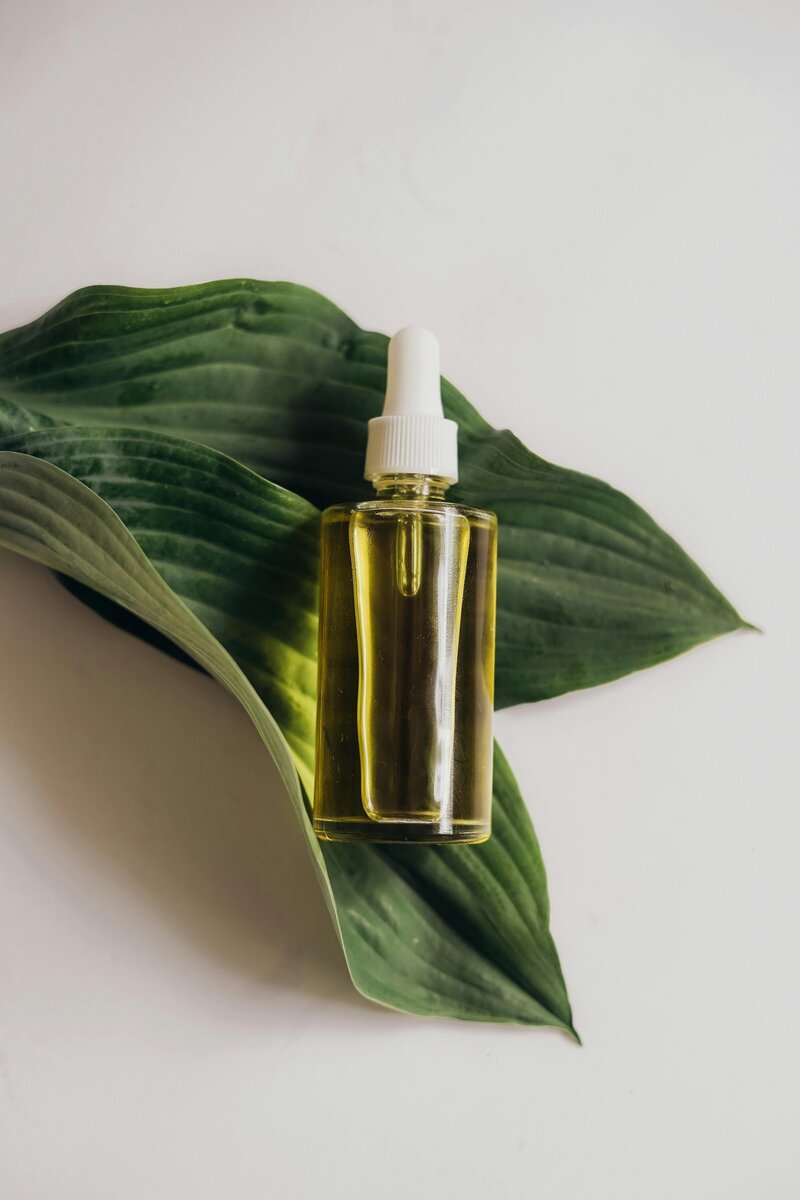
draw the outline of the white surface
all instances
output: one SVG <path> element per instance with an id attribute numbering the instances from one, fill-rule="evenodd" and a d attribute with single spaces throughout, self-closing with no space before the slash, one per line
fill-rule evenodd
<path id="1" fill-rule="evenodd" d="M 297 831 L 254 732 L 222 690 L 102 624 L 33 565 L 0 558 L 0 952 L 0 1193 L 11 1200 L 442 1197 L 559 1200 L 796 1200 L 797 1012 L 797 628 L 798 22 L 796 5 L 773 3 L 377 3 L 41 3 L 4 0 L 1 18 L 0 325 L 22 323 L 82 283 L 172 284 L 240 274 L 294 279 L 320 288 L 365 324 L 391 331 L 413 319 L 441 337 L 445 370 L 495 424 L 509 424 L 543 455 L 604 476 L 633 494 L 691 551 L 765 637 L 734 636 L 616 685 L 501 715 L 498 733 L 525 788 L 548 863 L 556 935 L 585 1048 L 545 1032 L 422 1021 L 375 1009 L 352 994 Z"/>

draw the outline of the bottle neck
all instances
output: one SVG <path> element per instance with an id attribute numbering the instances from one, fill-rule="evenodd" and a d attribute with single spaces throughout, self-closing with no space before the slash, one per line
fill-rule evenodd
<path id="1" fill-rule="evenodd" d="M 424 498 L 429 499 L 443 499 L 451 481 L 437 476 L 418 474 L 377 475 L 371 482 L 380 498 L 396 497 L 408 499 Z"/>

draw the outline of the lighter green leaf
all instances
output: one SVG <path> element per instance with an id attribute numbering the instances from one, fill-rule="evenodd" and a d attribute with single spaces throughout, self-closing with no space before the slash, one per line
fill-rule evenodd
<path id="1" fill-rule="evenodd" d="M 216 677 L 243 705 L 276 762 L 300 822 L 357 988 L 372 999 L 414 1013 L 554 1026 L 573 1033 L 568 1000 L 551 935 L 544 870 L 533 829 L 505 760 L 496 753 L 493 837 L 483 847 L 417 848 L 321 845 L 312 833 L 301 781 L 309 789 L 312 781 L 316 622 L 317 512 L 308 502 L 266 481 L 219 453 L 183 440 L 138 431 L 61 427 L 11 435 L 0 452 L 0 542 L 77 580 L 149 623 Z M 5 426 L 22 431 L 36 420 L 5 405 Z"/>

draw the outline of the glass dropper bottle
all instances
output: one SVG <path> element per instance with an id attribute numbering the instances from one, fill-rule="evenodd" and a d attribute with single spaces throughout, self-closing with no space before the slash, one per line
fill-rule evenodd
<path id="1" fill-rule="evenodd" d="M 438 342 L 428 330 L 409 326 L 389 342 L 386 398 L 382 415 L 369 421 L 365 474 L 377 491 L 374 500 L 328 508 L 322 517 L 318 688 L 314 829 L 323 840 L 438 843 L 485 841 L 491 831 L 492 741 L 497 522 L 494 514 L 448 501 L 446 491 L 457 479 L 457 427 L 442 410 Z"/>

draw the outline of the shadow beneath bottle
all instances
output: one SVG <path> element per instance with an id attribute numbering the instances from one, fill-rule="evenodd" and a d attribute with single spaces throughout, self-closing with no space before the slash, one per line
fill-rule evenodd
<path id="1" fill-rule="evenodd" d="M 234 700 L 213 682 L 153 651 L 102 622 L 65 592 L 48 571 L 3 553 L 0 592 L 5 687 L 0 690 L 0 728 L 16 759 L 36 781 L 35 793 L 85 854 L 111 862 L 121 875 L 120 885 L 224 969 L 265 983 L 266 987 L 304 993 L 380 1016 L 381 1011 L 354 992 L 302 835 L 270 756 Z"/>

